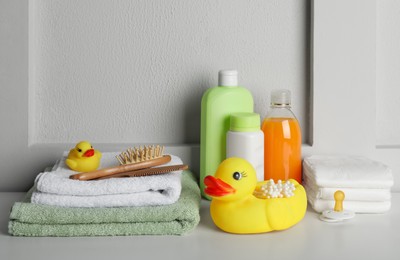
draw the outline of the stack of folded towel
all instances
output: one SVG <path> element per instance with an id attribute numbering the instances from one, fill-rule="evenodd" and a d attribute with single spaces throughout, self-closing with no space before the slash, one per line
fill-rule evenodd
<path id="1" fill-rule="evenodd" d="M 36 178 L 34 187 L 29 191 L 24 201 L 15 203 L 10 214 L 9 233 L 18 236 L 88 236 L 141 235 L 145 234 L 154 235 L 182 235 L 194 229 L 199 222 L 200 191 L 193 174 L 189 171 L 178 171 L 159 175 L 125 178 L 115 178 L 93 181 L 82 181 L 69 179 L 70 175 L 76 173 L 68 169 L 64 163 L 66 154 L 53 168 L 50 172 L 43 172 Z M 103 153 L 101 167 L 116 166 L 115 153 Z M 172 160 L 168 164 L 182 164 L 180 158 L 171 155 Z"/>
<path id="2" fill-rule="evenodd" d="M 391 195 L 390 190 L 393 184 L 392 170 L 382 163 L 358 156 L 320 156 L 316 155 L 304 159 L 303 170 L 304 186 L 307 192 L 308 201 L 315 211 L 320 212 L 333 208 L 335 203 L 333 196 L 336 191 L 339 190 L 345 192 L 344 209 L 360 213 L 383 213 L 391 209 Z"/>

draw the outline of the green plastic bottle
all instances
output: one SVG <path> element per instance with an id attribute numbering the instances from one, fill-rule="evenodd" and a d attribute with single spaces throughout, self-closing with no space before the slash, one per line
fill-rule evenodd
<path id="1" fill-rule="evenodd" d="M 227 132 L 230 128 L 230 115 L 234 113 L 245 112 L 253 112 L 254 106 L 253 97 L 249 90 L 238 86 L 238 72 L 235 70 L 219 70 L 218 86 L 209 89 L 203 94 L 201 105 L 201 124 L 200 157 L 200 186 L 203 197 L 210 199 L 204 192 L 204 178 L 209 175 L 213 175 L 221 162 L 226 159 L 226 136 Z"/>

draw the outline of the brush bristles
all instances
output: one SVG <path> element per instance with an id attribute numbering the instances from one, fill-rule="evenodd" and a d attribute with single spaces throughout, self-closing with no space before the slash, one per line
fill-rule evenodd
<path id="1" fill-rule="evenodd" d="M 140 145 L 139 147 L 129 148 L 124 152 L 116 156 L 117 160 L 119 161 L 121 165 L 128 164 L 136 163 L 150 160 L 161 157 L 163 156 L 164 148 L 164 146 L 157 145 L 157 146 L 152 145 L 150 146 L 144 146 L 143 149 Z"/>

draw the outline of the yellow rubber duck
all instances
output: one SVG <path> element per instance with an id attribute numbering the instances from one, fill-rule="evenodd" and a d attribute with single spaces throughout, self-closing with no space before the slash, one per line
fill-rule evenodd
<path id="1" fill-rule="evenodd" d="M 75 171 L 82 172 L 87 172 L 95 170 L 99 167 L 102 154 L 98 150 L 94 150 L 92 146 L 88 141 L 82 141 L 76 144 L 75 148 L 71 149 L 65 162 L 69 168 Z"/>
<path id="2" fill-rule="evenodd" d="M 296 180 L 288 180 L 293 183 L 295 188 L 293 196 L 285 198 L 274 198 L 268 199 L 259 198 L 253 195 L 256 188 L 266 182 L 257 182 L 256 174 L 254 169 L 250 163 L 243 159 L 234 157 L 224 160 L 219 166 L 214 176 L 208 176 L 203 180 L 206 187 L 205 193 L 212 198 L 210 209 L 211 216 L 216 226 L 225 231 L 231 233 L 245 234 L 269 232 L 275 230 L 284 230 L 296 224 L 304 217 L 307 206 L 307 201 L 305 189 Z"/>

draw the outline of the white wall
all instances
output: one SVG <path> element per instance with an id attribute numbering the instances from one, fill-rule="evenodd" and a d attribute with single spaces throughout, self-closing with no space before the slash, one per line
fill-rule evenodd
<path id="1" fill-rule="evenodd" d="M 41 143 L 73 143 L 84 138 L 97 143 L 200 143 L 200 104 L 202 93 L 217 83 L 217 71 L 223 68 L 237 68 L 240 73 L 240 83 L 251 90 L 255 100 L 255 109 L 263 118 L 267 112 L 270 89 L 278 88 L 290 88 L 293 92 L 293 106 L 303 128 L 303 138 L 307 143 L 309 118 L 309 73 L 308 69 L 309 5 L 307 0 L 239 1 L 221 0 L 189 1 L 165 0 L 151 1 L 129 0 L 112 1 L 104 0 L 32 0 L 31 4 L 30 45 L 30 100 L 31 104 L 29 140 L 30 144 Z"/>
<path id="2" fill-rule="evenodd" d="M 400 1 L 394 0 L 385 0 L 383 1 L 377 1 L 377 90 L 376 94 L 377 104 L 377 114 L 376 118 L 377 132 L 377 145 L 386 147 L 390 146 L 400 148 L 400 29 Z"/>
<path id="3" fill-rule="evenodd" d="M 293 106 L 303 128 L 304 142 L 308 142 L 310 90 L 309 56 L 310 0 L 237 1 L 219 0 L 194 1 L 86 0 L 22 0 L 18 1 L 0 0 L 0 73 L 1 98 L 0 107 L 0 191 L 21 191 L 29 188 L 38 172 L 55 161 L 78 140 L 89 139 L 102 151 L 119 150 L 140 143 L 168 143 L 168 152 L 179 154 L 195 173 L 199 169 L 200 103 L 202 92 L 217 83 L 217 71 L 222 68 L 237 68 L 240 72 L 240 82 L 253 92 L 257 111 L 264 117 L 267 111 L 269 90 L 276 88 L 290 88 L 293 92 Z"/>
<path id="4" fill-rule="evenodd" d="M 100 150 L 120 150 L 131 144 L 147 142 L 169 142 L 169 152 L 180 155 L 196 172 L 199 158 L 199 110 L 202 91 L 215 83 L 217 70 L 224 67 L 237 67 L 241 72 L 241 81 L 254 93 L 257 110 L 266 112 L 265 92 L 275 87 L 291 87 L 295 94 L 294 105 L 304 130 L 309 125 L 311 145 L 304 145 L 304 155 L 327 153 L 361 154 L 386 163 L 393 169 L 395 180 L 394 191 L 400 191 L 399 98 L 398 77 L 399 65 L 398 28 L 400 24 L 398 12 L 400 3 L 393 1 L 355 0 L 317 0 L 311 10 L 309 1 L 250 1 L 237 2 L 230 10 L 235 16 L 221 12 L 224 1 L 206 1 L 203 5 L 194 0 L 192 5 L 185 3 L 177 8 L 176 2 L 138 1 L 96 1 L 0 0 L 0 191 L 19 191 L 28 189 L 39 171 L 51 164 L 78 139 L 91 136 Z M 137 107 L 148 116 L 136 115 L 143 127 L 131 119 L 131 112 Z M 152 109 L 147 111 L 143 98 L 149 98 L 163 105 L 151 104 Z M 190 29 L 200 25 L 201 37 Z M 137 16 L 132 16 L 141 5 L 145 11 Z M 313 16 L 312 26 L 306 25 L 311 11 Z M 312 41 L 308 42 L 308 27 L 312 33 Z M 142 25 L 129 25 L 137 18 Z M 161 29 L 174 28 L 169 35 Z M 140 45 L 142 40 L 149 42 L 148 46 Z M 125 111 L 116 116 L 110 112 Z M 310 42 L 312 58 L 308 58 Z M 229 28 L 229 24 L 237 25 L 236 29 Z M 136 35 L 140 36 L 140 42 L 135 42 Z M 164 120 L 167 112 L 171 121 Z M 312 70 L 307 70 L 310 59 Z M 148 62 L 145 57 L 155 57 Z M 237 34 L 247 37 L 233 37 Z"/>

